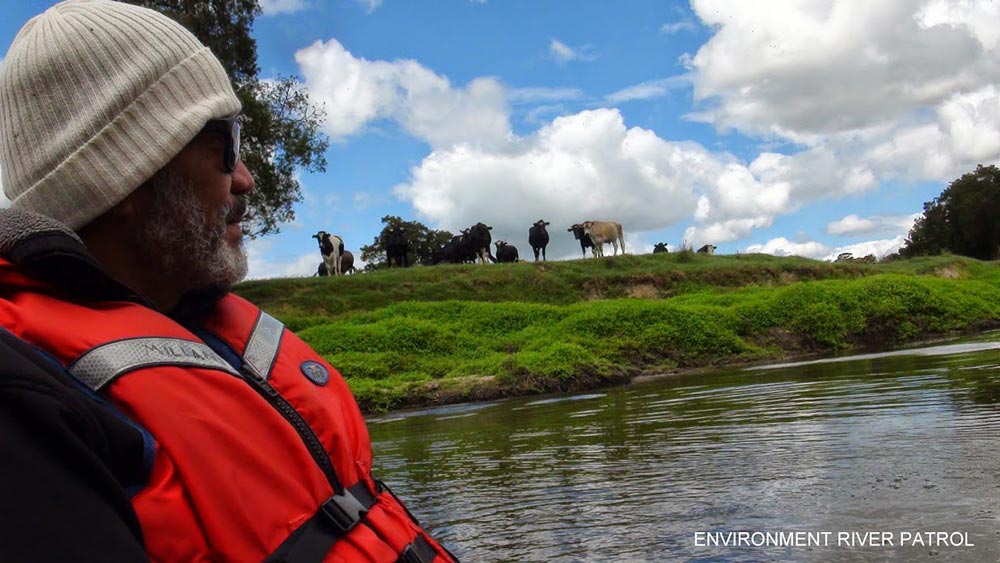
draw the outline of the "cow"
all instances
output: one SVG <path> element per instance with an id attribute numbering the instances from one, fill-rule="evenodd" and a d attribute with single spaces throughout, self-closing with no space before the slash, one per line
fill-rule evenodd
<path id="1" fill-rule="evenodd" d="M 496 261 L 500 263 L 505 263 L 518 262 L 518 252 L 516 248 L 505 241 L 495 241 L 496 249 Z"/>
<path id="2" fill-rule="evenodd" d="M 311 238 L 316 238 L 328 272 L 337 275 L 341 275 L 341 256 L 344 250 L 343 240 L 339 236 L 333 235 L 321 230 Z"/>
<path id="3" fill-rule="evenodd" d="M 470 250 L 468 240 L 468 235 L 469 229 L 464 229 L 460 235 L 453 236 L 449 241 L 439 246 L 434 252 L 432 258 L 432 264 L 439 264 L 443 262 L 458 264 L 475 261 L 475 257 Z"/>
<path id="4" fill-rule="evenodd" d="M 494 262 L 496 261 L 491 252 L 490 245 L 492 238 L 489 231 L 494 227 L 488 226 L 481 222 L 479 222 L 463 232 L 464 233 L 463 240 L 467 245 L 467 250 L 473 254 L 478 261 L 482 264 L 486 263 L 487 258 Z"/>
<path id="5" fill-rule="evenodd" d="M 583 257 L 586 258 L 586 249 L 594 246 L 592 241 L 588 235 L 585 232 L 583 225 L 579 224 L 574 224 L 566 231 L 573 232 L 575 239 L 579 240 Z"/>
<path id="6" fill-rule="evenodd" d="M 710 255 L 714 255 L 714 251 L 715 251 L 717 247 L 713 245 L 705 244 L 695 252 Z"/>
<path id="7" fill-rule="evenodd" d="M 546 247 L 549 241 L 549 235 L 545 228 L 550 223 L 543 220 L 538 220 L 533 226 L 529 228 L 529 235 L 528 240 L 534 254 L 536 263 L 539 257 L 540 250 L 544 262 L 546 260 L 545 253 Z"/>
<path id="8" fill-rule="evenodd" d="M 653 250 L 653 254 L 660 253 L 668 253 L 669 251 L 666 243 L 659 242 L 655 244 Z"/>
<path id="9" fill-rule="evenodd" d="M 313 274 L 313 277 L 319 276 L 320 277 L 325 277 L 329 275 L 329 271 L 328 270 L 325 262 L 321 261 L 318 266 L 315 274 Z"/>
<path id="10" fill-rule="evenodd" d="M 625 246 L 622 226 L 619 222 L 596 221 L 585 221 L 583 224 L 584 231 L 590 238 L 593 243 L 593 251 L 595 258 L 599 256 L 603 258 L 603 245 L 607 243 L 612 243 L 614 250 L 614 254 L 617 255 L 619 242 L 621 246 L 622 253 L 625 254 Z"/>
<path id="11" fill-rule="evenodd" d="M 407 256 L 409 248 L 408 241 L 403 227 L 394 227 L 389 229 L 385 241 L 385 249 L 388 267 L 408 267 L 408 260 Z"/>
<path id="12" fill-rule="evenodd" d="M 356 273 L 357 271 L 354 265 L 354 256 L 352 252 L 345 250 L 341 256 L 341 264 L 342 274 L 346 275 L 350 273 Z"/>

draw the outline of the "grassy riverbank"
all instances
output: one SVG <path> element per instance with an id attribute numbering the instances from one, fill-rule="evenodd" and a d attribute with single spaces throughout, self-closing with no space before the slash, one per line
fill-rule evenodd
<path id="1" fill-rule="evenodd" d="M 1000 327 L 1000 264 L 949 256 L 922 258 L 883 264 L 833 264 L 811 260 L 760 255 L 714 256 L 675 253 L 542 263 L 422 267 L 337 278 L 301 278 L 245 282 L 235 290 L 280 319 L 342 371 L 366 413 L 412 406 L 550 391 L 592 388 L 626 381 L 635 376 L 727 364 L 765 361 L 808 353 L 828 353 L 857 348 L 880 348 L 954 333 Z"/>

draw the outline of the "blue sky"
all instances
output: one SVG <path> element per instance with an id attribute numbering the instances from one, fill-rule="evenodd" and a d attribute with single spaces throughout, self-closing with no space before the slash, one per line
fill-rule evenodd
<path id="1" fill-rule="evenodd" d="M 250 241 L 251 277 L 309 275 L 321 260 L 312 234 L 321 229 L 341 235 L 351 251 L 371 242 L 381 229 L 380 217 L 391 214 L 454 232 L 480 221 L 494 226 L 494 240 L 505 239 L 528 256 L 527 229 L 539 217 L 551 222 L 550 259 L 578 258 L 580 249 L 565 228 L 584 219 L 617 220 L 624 224 L 629 252 L 646 253 L 660 240 L 670 246 L 716 244 L 719 253 L 764 252 L 828 259 L 842 252 L 886 254 L 898 248 L 923 205 L 961 174 L 1000 160 L 1000 3 L 983 0 L 761 0 L 625 1 L 407 0 L 268 0 L 254 27 L 262 76 L 298 75 L 329 114 L 324 129 L 331 139 L 326 173 L 300 175 L 305 199 L 280 234 Z M 8 45 L 19 27 L 50 2 L 10 2 L 0 26 L 0 42 Z"/>

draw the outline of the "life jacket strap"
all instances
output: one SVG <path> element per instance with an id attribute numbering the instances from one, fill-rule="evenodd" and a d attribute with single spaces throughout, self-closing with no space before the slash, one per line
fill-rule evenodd
<path id="1" fill-rule="evenodd" d="M 122 375 L 141 368 L 166 365 L 192 367 L 220 370 L 238 376 L 238 372 L 208 346 L 202 343 L 171 337 L 146 337 L 124 339 L 100 345 L 85 352 L 68 367 L 68 371 L 78 380 L 94 391 L 98 391 Z"/>
<path id="2" fill-rule="evenodd" d="M 266 559 L 264 563 L 321 563 L 332 548 L 334 543 L 342 536 L 363 520 L 367 513 L 377 502 L 375 495 L 369 491 L 364 481 L 362 481 L 327 499 L 314 516 L 296 530 L 271 556 Z"/>
<path id="3" fill-rule="evenodd" d="M 413 542 L 406 546 L 396 563 L 430 563 L 436 558 L 436 552 L 430 544 L 422 535 L 418 535 Z"/>

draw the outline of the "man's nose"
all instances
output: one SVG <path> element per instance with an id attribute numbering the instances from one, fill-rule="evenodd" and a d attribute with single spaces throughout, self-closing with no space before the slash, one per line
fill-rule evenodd
<path id="1" fill-rule="evenodd" d="M 241 159 L 237 164 L 232 176 L 232 183 L 231 192 L 235 194 L 244 194 L 253 190 L 255 185 L 254 179 L 250 172 Z"/>

